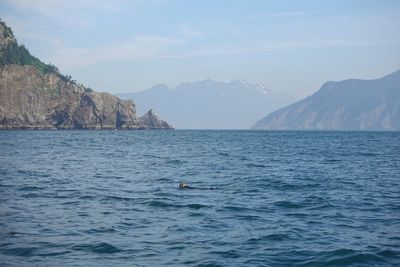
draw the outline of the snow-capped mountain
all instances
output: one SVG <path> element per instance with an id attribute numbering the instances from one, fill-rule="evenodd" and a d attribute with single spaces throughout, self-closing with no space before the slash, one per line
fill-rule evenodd
<path id="1" fill-rule="evenodd" d="M 182 83 L 172 89 L 163 84 L 156 85 L 149 89 L 140 92 L 121 94 L 119 96 L 126 99 L 134 99 L 137 104 L 139 114 L 151 108 L 155 109 L 161 113 L 165 119 L 169 121 L 174 127 L 184 129 L 244 129 L 249 128 L 253 121 L 265 114 L 291 103 L 296 99 L 292 96 L 271 90 L 262 84 L 252 84 L 243 79 L 235 80 L 227 83 L 219 82 L 208 79 L 202 81 Z"/>

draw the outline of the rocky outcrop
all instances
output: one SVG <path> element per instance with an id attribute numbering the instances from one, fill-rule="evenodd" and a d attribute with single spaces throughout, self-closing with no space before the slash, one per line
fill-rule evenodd
<path id="1" fill-rule="evenodd" d="M 161 119 L 159 115 L 152 109 L 146 113 L 146 114 L 141 117 L 140 117 L 139 121 L 142 125 L 147 126 L 153 129 L 172 129 L 172 125 L 171 127 L 168 123 Z"/>
<path id="2" fill-rule="evenodd" d="M 272 113 L 254 124 L 253 129 L 292 130 L 400 130 L 400 70 L 382 78 L 373 80 L 356 80 L 354 79 L 337 82 L 327 82 L 313 95 L 293 104 Z"/>
<path id="3" fill-rule="evenodd" d="M 31 56 L 27 50 L 16 43 L 11 31 L 4 23 L 0 21 L 0 54 L 1 58 L 0 73 L 0 129 L 172 129 L 169 124 L 153 115 L 153 111 L 141 118 L 137 117 L 134 101 L 120 99 L 110 94 L 95 92 L 60 74 L 54 66 L 48 65 Z M 13 55 L 7 54 L 11 51 Z M 8 63 L 15 62 L 15 64 Z"/>

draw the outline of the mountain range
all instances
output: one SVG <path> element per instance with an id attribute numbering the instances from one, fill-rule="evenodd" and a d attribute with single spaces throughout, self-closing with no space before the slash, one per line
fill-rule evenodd
<path id="1" fill-rule="evenodd" d="M 283 130 L 400 130 L 400 70 L 381 78 L 372 80 L 351 79 L 335 82 L 331 81 L 326 83 L 314 94 L 302 100 L 273 112 L 255 123 L 251 128 L 256 129 Z"/>
<path id="2" fill-rule="evenodd" d="M 225 83 L 208 79 L 206 80 L 188 83 L 182 83 L 173 88 L 163 84 L 159 84 L 143 91 L 131 93 L 119 94 L 117 95 L 124 99 L 134 99 L 138 106 L 139 112 L 149 109 L 154 108 L 163 114 L 164 118 L 173 124 L 175 128 L 188 129 L 248 129 L 253 122 L 265 114 L 293 102 L 296 98 L 293 96 L 271 90 L 262 84 L 252 84 L 243 79 L 233 81 Z"/>
<path id="3" fill-rule="evenodd" d="M 0 19 L 0 129 L 171 129 L 171 125 L 160 118 L 153 108 L 157 109 L 163 116 L 177 128 L 186 129 L 248 129 L 251 123 L 268 114 L 270 114 L 253 124 L 252 129 L 285 130 L 400 130 L 400 70 L 378 79 L 370 80 L 353 79 L 326 83 L 314 94 L 293 104 L 297 97 L 268 89 L 264 84 L 252 84 L 242 79 L 225 83 L 208 80 L 180 84 L 173 89 L 165 85 L 160 84 L 144 91 L 124 94 L 119 94 L 120 98 L 111 94 L 97 92 L 78 83 L 69 76 L 62 75 L 54 65 L 44 63 L 32 55 L 23 45 L 19 45 L 10 28 Z M 138 111 L 142 114 L 149 110 L 144 116 L 138 117 L 135 104 L 132 99 L 138 104 Z"/>

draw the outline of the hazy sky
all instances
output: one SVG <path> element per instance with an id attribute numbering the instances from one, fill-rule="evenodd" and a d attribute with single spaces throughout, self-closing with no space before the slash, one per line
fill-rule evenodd
<path id="1" fill-rule="evenodd" d="M 160 82 L 174 87 L 177 83 L 209 78 L 219 81 L 227 81 L 243 78 L 253 83 L 263 83 L 271 89 L 299 94 L 315 92 L 326 80 L 340 80 L 348 78 L 376 78 L 400 68 L 400 1 L 368 0 L 301 1 L 233 0 L 119 0 L 110 1 L 81 0 L 0 0 L 0 16 L 13 30 L 20 43 L 24 43 L 34 55 L 59 67 L 62 73 L 71 75 L 75 79 L 96 90 L 115 93 L 142 90 Z"/>

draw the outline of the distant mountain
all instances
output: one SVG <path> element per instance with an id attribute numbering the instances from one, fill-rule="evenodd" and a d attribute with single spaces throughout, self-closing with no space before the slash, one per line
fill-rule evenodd
<path id="1" fill-rule="evenodd" d="M 172 89 L 165 85 L 161 84 L 140 92 L 123 94 L 118 94 L 119 97 L 126 99 L 134 99 L 138 106 L 138 112 L 149 109 L 154 108 L 163 114 L 164 118 L 173 124 L 175 128 L 188 129 L 245 129 L 250 127 L 251 123 L 264 114 L 290 103 L 294 101 L 294 97 L 286 94 L 276 92 L 268 89 L 263 84 L 251 84 L 244 80 L 237 80 L 227 83 L 217 82 L 210 79 L 191 83 L 181 83 L 176 88 Z"/>
<path id="2" fill-rule="evenodd" d="M 110 94 L 95 92 L 71 79 L 71 77 L 62 75 L 55 66 L 44 63 L 30 54 L 24 46 L 18 44 L 11 29 L 0 19 L 0 129 L 167 129 L 172 128 L 169 124 L 161 120 L 155 112 L 151 110 L 141 117 L 137 117 L 135 105 L 132 101 L 122 100 Z"/>
<path id="3" fill-rule="evenodd" d="M 400 70 L 381 78 L 373 80 L 359 80 L 353 79 L 336 82 L 327 82 L 313 95 L 293 104 L 278 110 L 272 113 L 255 123 L 252 128 L 257 129 L 324 130 L 400 130 Z"/>

